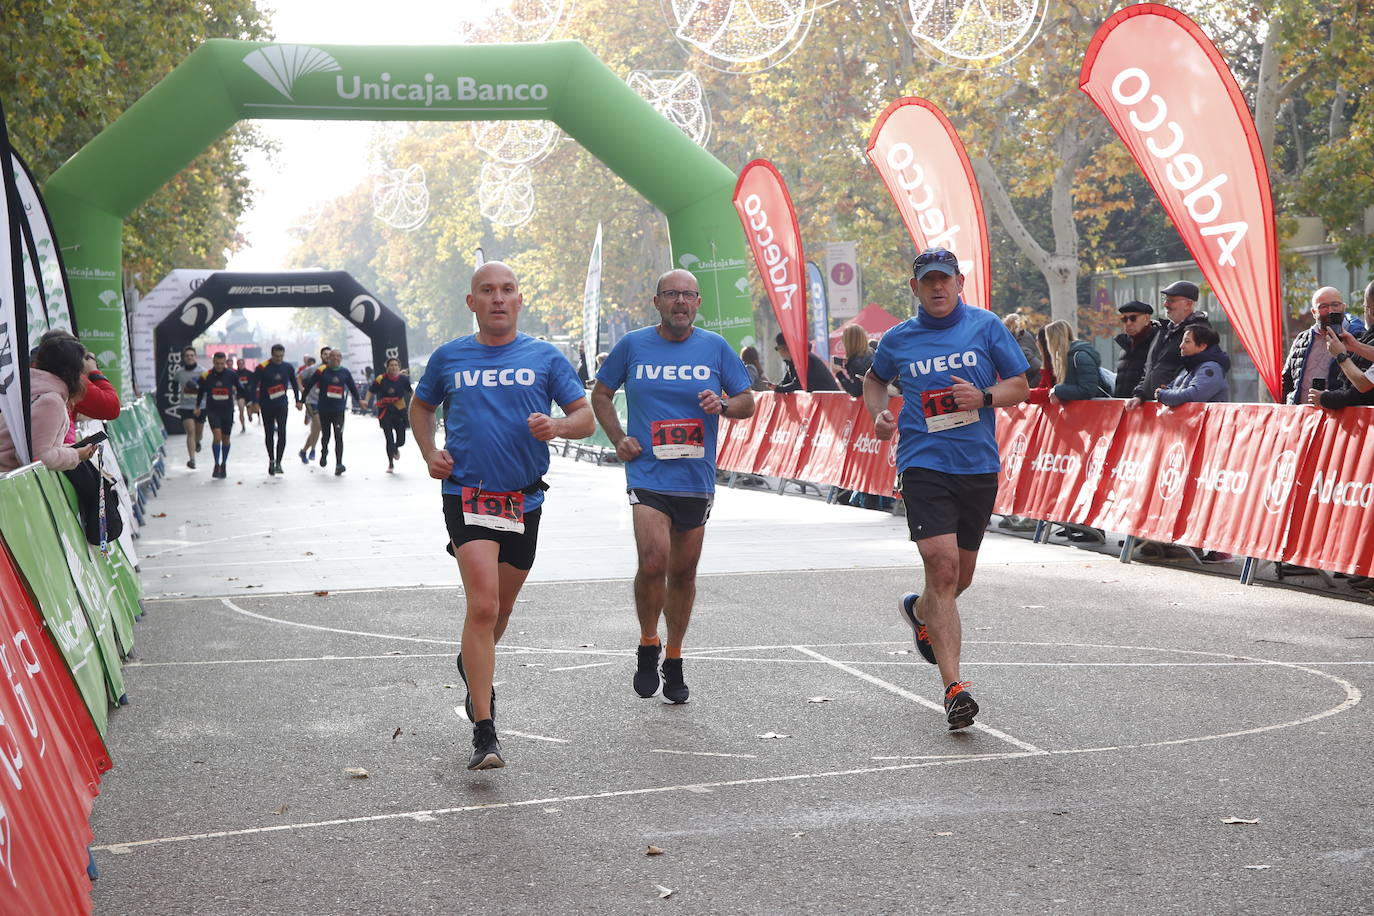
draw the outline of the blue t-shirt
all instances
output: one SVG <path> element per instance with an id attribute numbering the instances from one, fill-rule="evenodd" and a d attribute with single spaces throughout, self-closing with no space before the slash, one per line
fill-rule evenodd
<path id="1" fill-rule="evenodd" d="M 625 465 L 628 486 L 673 494 L 714 494 L 716 447 L 719 416 L 705 414 L 700 405 L 700 392 L 707 390 L 733 396 L 751 388 L 743 363 L 724 338 L 713 332 L 695 327 L 688 338 L 677 343 L 661 337 L 656 326 L 635 330 L 620 339 L 597 374 L 597 381 L 613 389 L 625 388 L 628 408 L 628 435 L 636 439 L 644 449 L 640 456 Z M 655 443 L 666 453 L 680 446 L 701 447 L 702 457 L 658 458 L 654 453 Z"/>
<path id="2" fill-rule="evenodd" d="M 1029 367 L 1024 353 L 998 316 L 984 309 L 971 307 L 960 301 L 950 314 L 938 320 L 922 312 L 884 333 L 872 363 L 872 372 L 880 379 L 896 382 L 904 401 L 898 420 L 898 469 L 913 467 L 966 475 L 998 472 L 1000 465 L 995 433 L 995 411 L 991 408 L 978 409 L 978 422 L 929 433 L 920 393 L 949 388 L 955 375 L 979 388 L 991 387 L 1000 379 L 1025 373 Z"/>
<path id="3" fill-rule="evenodd" d="M 446 343 L 433 353 L 414 396 L 428 406 L 445 406 L 446 448 L 455 461 L 452 475 L 442 483 L 442 493 L 460 495 L 463 485 L 492 492 L 518 491 L 538 480 L 549 469 L 549 447 L 530 433 L 527 420 L 531 413 L 548 413 L 553 400 L 565 407 L 586 396 L 571 364 L 553 345 L 521 333 L 509 343 L 498 346 L 483 345 L 471 334 Z M 543 503 L 543 491 L 525 495 L 525 512 L 533 511 Z"/>

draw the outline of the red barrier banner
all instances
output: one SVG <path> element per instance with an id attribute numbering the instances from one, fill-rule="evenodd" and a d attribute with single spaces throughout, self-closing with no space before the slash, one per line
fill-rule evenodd
<path id="1" fill-rule="evenodd" d="M 746 239 L 795 366 L 803 389 L 807 388 L 807 355 L 810 351 L 807 319 L 805 262 L 800 234 L 793 204 L 782 177 L 770 162 L 759 158 L 747 164 L 741 172 L 735 188 L 733 202 L 743 224 Z"/>
<path id="2" fill-rule="evenodd" d="M 1374 575 L 1374 524 L 1370 524 L 1374 498 L 1374 412 L 1366 408 L 1349 408 L 1338 411 L 1321 411 L 1316 436 L 1303 461 L 1294 486 L 1294 509 L 1282 558 L 1288 562 L 1319 569 L 1337 570 L 1360 575 Z M 1314 412 L 1310 407 L 1289 408 Z"/>
<path id="3" fill-rule="evenodd" d="M 861 407 L 856 413 L 854 426 L 844 454 L 844 463 L 838 485 L 843 488 L 883 496 L 891 496 L 895 491 L 897 480 L 896 455 L 900 435 L 895 433 L 888 442 L 876 439 L 872 420 L 866 408 Z M 899 397 L 890 400 L 889 409 L 895 417 L 899 415 L 902 401 Z"/>
<path id="4" fill-rule="evenodd" d="M 1293 486 L 1299 466 L 1307 454 L 1320 420 L 1320 410 L 1287 408 L 1283 405 L 1207 404 L 1204 413 L 1205 430 L 1189 479 L 1190 496 L 1182 510 L 1177 543 L 1261 558 L 1280 559 L 1294 500 Z"/>
<path id="5" fill-rule="evenodd" d="M 934 247 L 945 248 L 958 255 L 965 278 L 964 297 L 967 304 L 989 309 L 991 298 L 990 256 L 985 216 L 978 186 L 966 149 L 948 118 L 935 104 L 923 98 L 907 97 L 893 101 L 879 117 L 867 143 L 867 155 L 882 178 L 918 251 Z"/>
<path id="6" fill-rule="evenodd" d="M 1189 475 L 1203 426 L 1204 406 L 1197 403 L 1170 409 L 1151 402 L 1122 413 L 1105 465 L 1099 492 L 1105 491 L 1094 507 L 1085 523 L 1108 530 L 1127 532 L 1145 539 L 1173 543 L 1183 505 L 1189 493 Z"/>
<path id="7" fill-rule="evenodd" d="M 860 413 L 867 415 L 862 400 L 838 393 L 816 393 L 811 396 L 814 407 L 810 447 L 795 474 L 796 479 L 826 483 L 840 480 L 843 474 L 845 455 Z"/>
<path id="8" fill-rule="evenodd" d="M 1027 455 L 1033 456 L 1043 412 L 1035 405 L 1024 403 L 1001 409 L 996 412 L 996 435 L 1001 461 L 999 492 L 992 511 L 998 514 L 1016 514 L 1020 511 L 1016 505 L 1021 478 L 1025 470 Z"/>
<path id="9" fill-rule="evenodd" d="M 771 400 L 755 393 L 756 410 L 751 417 L 742 420 L 722 418 L 718 431 L 717 467 L 722 470 L 748 473 L 752 472 L 757 441 L 761 438 L 760 430 L 765 429 L 771 416 Z"/>
<path id="10" fill-rule="evenodd" d="M 1283 328 L 1275 221 L 1267 165 L 1244 95 L 1219 51 L 1196 24 L 1182 13 L 1156 3 L 1130 5 L 1107 19 L 1090 42 L 1080 74 L 1080 87 L 1105 115 L 1140 167 L 1220 302 L 1274 399 L 1279 401 Z"/>
<path id="11" fill-rule="evenodd" d="M 760 457 L 755 463 L 754 472 L 761 475 L 795 480 L 803 458 L 808 450 L 814 411 L 812 396 L 804 392 L 772 396 L 773 406 L 772 424 L 766 439 L 766 451 L 760 449 Z"/>
<path id="12" fill-rule="evenodd" d="M 1043 417 L 1033 450 L 1025 455 L 1021 472 L 1017 481 L 1016 512 L 1033 518 L 1080 522 L 1089 514 L 1099 486 L 1118 422 L 1123 412 L 1123 401 L 1101 400 L 1046 405 L 1038 409 Z"/>
<path id="13" fill-rule="evenodd" d="M 8 551 L 0 547 L 0 710 L 0 910 L 7 914 L 87 913 L 92 912 L 87 847 L 94 837 L 88 822 L 98 777 L 95 762 L 88 751 L 94 743 L 105 755 L 94 726 L 60 656 L 52 646 Z"/>

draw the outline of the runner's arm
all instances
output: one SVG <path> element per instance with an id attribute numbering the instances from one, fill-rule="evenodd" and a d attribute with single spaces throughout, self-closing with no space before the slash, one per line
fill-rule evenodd
<path id="1" fill-rule="evenodd" d="M 863 395 L 865 407 L 873 419 L 876 437 L 883 442 L 889 440 L 896 427 L 896 419 L 889 410 L 890 396 L 888 390 L 889 380 L 882 380 L 871 368 L 864 378 Z"/>
<path id="2" fill-rule="evenodd" d="M 614 389 L 597 380 L 591 394 L 591 406 L 596 420 L 606 434 L 613 446 L 617 446 L 620 441 L 626 437 L 625 431 L 621 425 L 613 403 Z"/>
<path id="3" fill-rule="evenodd" d="M 591 435 L 595 429 L 595 421 L 591 407 L 584 396 L 562 406 L 565 416 L 558 418 L 552 418 L 544 414 L 532 414 L 528 421 L 531 434 L 542 441 L 549 441 L 556 438 L 569 439 L 580 439 Z"/>
<path id="4" fill-rule="evenodd" d="M 439 449 L 435 447 L 434 435 L 436 424 L 436 407 L 416 398 L 412 398 L 409 413 L 412 436 L 426 463 L 431 477 L 440 480 L 446 479 L 451 475 L 453 467 L 453 459 L 447 449 Z"/>

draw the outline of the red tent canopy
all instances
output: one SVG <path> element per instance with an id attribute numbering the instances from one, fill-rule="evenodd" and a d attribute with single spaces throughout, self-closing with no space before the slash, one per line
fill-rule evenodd
<path id="1" fill-rule="evenodd" d="M 871 339 L 878 339 L 889 329 L 901 322 L 884 309 L 876 304 L 870 303 L 852 319 L 844 324 L 857 324 L 864 328 Z M 841 342 L 843 327 L 830 334 L 831 352 L 840 353 L 842 349 Z"/>

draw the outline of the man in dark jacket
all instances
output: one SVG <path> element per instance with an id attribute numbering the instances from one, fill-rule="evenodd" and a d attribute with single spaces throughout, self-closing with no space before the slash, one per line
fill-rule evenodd
<path id="1" fill-rule="evenodd" d="M 1143 377 L 1150 344 L 1161 327 L 1153 319 L 1153 307 L 1146 303 L 1134 300 L 1124 304 L 1118 309 L 1124 332 L 1115 336 L 1114 341 L 1123 351 L 1116 366 L 1116 379 L 1113 396 L 1117 398 L 1130 398 Z"/>
<path id="2" fill-rule="evenodd" d="M 1358 337 L 1365 329 L 1361 321 L 1346 316 L 1341 292 L 1333 287 L 1322 287 L 1313 294 L 1311 308 L 1312 326 L 1299 333 L 1293 341 L 1284 364 L 1282 380 L 1283 403 L 1304 404 L 1315 380 L 1324 380 L 1329 388 L 1343 387 L 1343 375 L 1319 339 L 1324 326 L 1335 326 L 1338 332 Z"/>
<path id="3" fill-rule="evenodd" d="M 1352 406 L 1374 406 L 1374 380 L 1368 375 L 1374 363 L 1374 330 L 1367 330 L 1357 337 L 1346 330 L 1333 334 L 1324 331 L 1314 345 L 1325 347 L 1332 358 L 1333 373 L 1340 372 L 1340 384 L 1330 386 L 1330 390 L 1316 390 L 1311 388 L 1299 394 L 1298 403 L 1309 403 L 1328 409 L 1341 409 Z M 1374 314 L 1374 281 L 1370 281 L 1364 292 L 1364 312 L 1366 316 Z M 1348 352 L 1350 356 L 1341 356 Z"/>
<path id="4" fill-rule="evenodd" d="M 1124 407 L 1131 409 L 1146 401 L 1154 400 L 1157 389 L 1169 385 L 1183 368 L 1183 359 L 1179 349 L 1184 331 L 1189 327 L 1201 324 L 1209 326 L 1206 314 L 1195 309 L 1200 289 L 1190 281 L 1177 281 L 1162 290 L 1167 320 L 1151 341 L 1141 381 L 1135 387 Z"/>
<path id="5" fill-rule="evenodd" d="M 840 387 L 834 376 L 820 357 L 808 350 L 807 383 L 807 391 L 839 391 Z M 786 369 L 783 379 L 773 390 L 777 393 L 791 393 L 801 389 L 798 374 L 782 333 L 778 333 L 775 338 L 776 350 L 784 361 Z"/>

